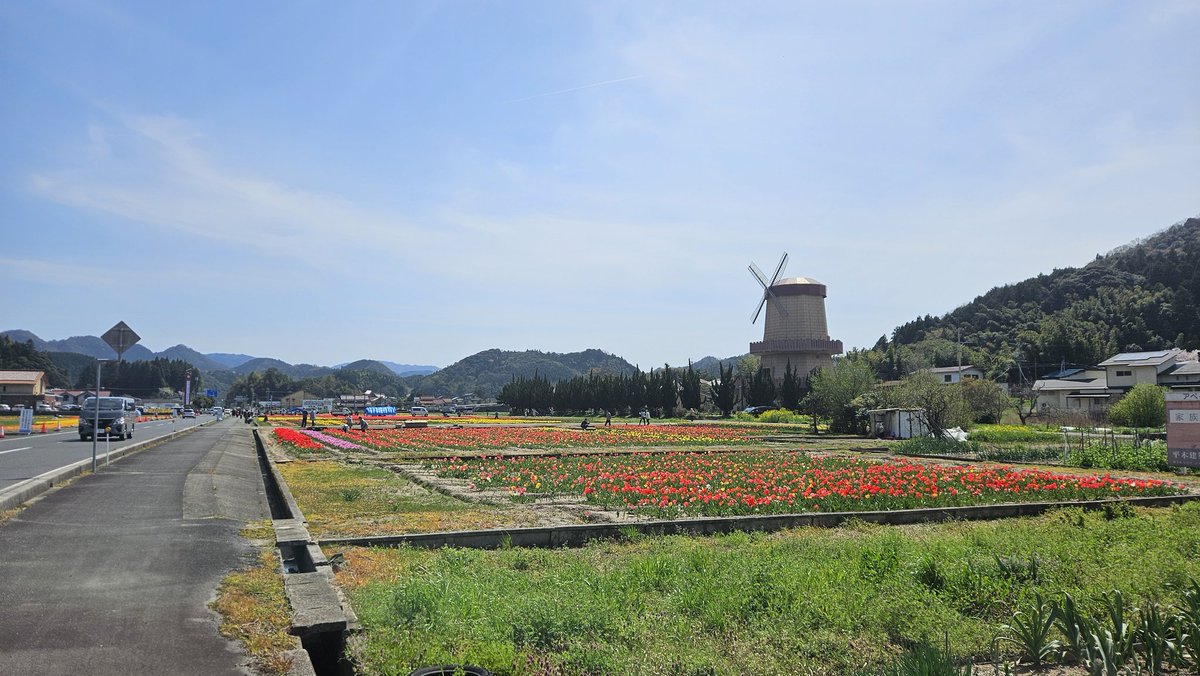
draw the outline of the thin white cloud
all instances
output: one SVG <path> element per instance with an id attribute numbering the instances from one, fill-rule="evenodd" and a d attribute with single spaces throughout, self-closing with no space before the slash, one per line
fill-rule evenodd
<path id="1" fill-rule="evenodd" d="M 427 234 L 427 230 L 395 215 L 371 210 L 342 197 L 315 190 L 292 187 L 236 167 L 221 166 L 202 147 L 206 139 L 188 122 L 177 118 L 145 116 L 127 118 L 123 128 L 102 128 L 95 124 L 88 126 L 87 164 L 34 173 L 30 178 L 31 189 L 44 198 L 87 211 L 116 216 L 189 237 L 198 237 L 250 249 L 318 269 L 354 272 L 365 250 L 373 256 L 383 252 L 403 252 L 413 236 Z M 325 241 L 346 242 L 346 246 L 322 246 Z"/>
<path id="2" fill-rule="evenodd" d="M 513 99 L 502 102 L 502 104 L 508 104 L 524 102 L 542 98 L 580 91 L 593 88 L 631 81 L 641 79 L 643 75 L 632 76 L 596 82 L 554 91 L 547 92 L 525 97 Z"/>

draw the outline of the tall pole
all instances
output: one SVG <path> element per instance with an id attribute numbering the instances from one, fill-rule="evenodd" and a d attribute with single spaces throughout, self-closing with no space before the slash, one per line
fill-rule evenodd
<path id="1" fill-rule="evenodd" d="M 94 417 L 92 423 L 92 471 L 94 474 L 97 470 L 97 437 L 99 428 L 100 394 L 100 386 L 101 366 L 104 359 L 97 359 L 96 374 L 96 379 Z"/>

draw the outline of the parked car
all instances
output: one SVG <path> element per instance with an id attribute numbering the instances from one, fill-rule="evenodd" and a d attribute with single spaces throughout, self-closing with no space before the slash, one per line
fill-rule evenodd
<path id="1" fill-rule="evenodd" d="M 197 417 L 195 410 L 191 408 L 184 408 L 182 414 L 182 418 L 193 418 L 193 419 Z"/>
<path id="2" fill-rule="evenodd" d="M 748 407 L 744 409 L 744 412 L 753 416 L 758 416 L 767 411 L 771 410 L 775 410 L 776 407 L 770 406 L 754 406 L 752 407 Z"/>
<path id="3" fill-rule="evenodd" d="M 429 412 L 426 407 L 418 406 L 413 406 L 410 410 L 410 415 L 415 416 L 428 416 Z"/>
<path id="4" fill-rule="evenodd" d="M 5 412 L 7 412 L 13 410 L 9 405 L 5 404 L 0 404 L 0 411 Z"/>

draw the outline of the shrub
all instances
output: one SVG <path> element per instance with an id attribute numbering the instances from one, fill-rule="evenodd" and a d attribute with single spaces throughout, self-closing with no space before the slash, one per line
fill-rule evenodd
<path id="1" fill-rule="evenodd" d="M 1110 408 L 1109 415 L 1111 422 L 1115 425 L 1120 425 L 1136 427 L 1162 427 L 1165 423 L 1165 401 L 1164 394 L 1167 389 L 1148 383 L 1142 383 L 1135 386 L 1119 401 Z"/>

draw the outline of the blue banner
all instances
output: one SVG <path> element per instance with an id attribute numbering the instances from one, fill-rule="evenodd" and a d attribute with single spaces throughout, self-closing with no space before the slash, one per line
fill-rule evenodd
<path id="1" fill-rule="evenodd" d="M 396 414 L 396 407 L 392 406 L 373 406 L 371 407 L 366 407 L 365 410 L 366 414 L 373 415 L 383 416 Z"/>

